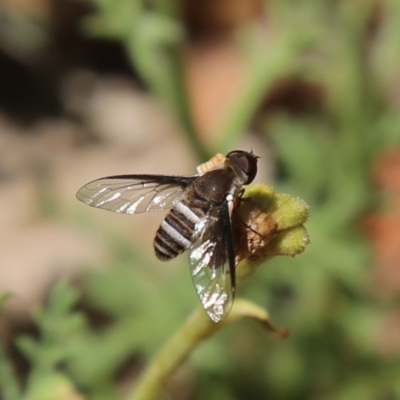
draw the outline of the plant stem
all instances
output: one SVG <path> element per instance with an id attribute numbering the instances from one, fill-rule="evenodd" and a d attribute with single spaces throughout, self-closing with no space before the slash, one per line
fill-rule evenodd
<path id="1" fill-rule="evenodd" d="M 127 398 L 127 400 L 152 400 L 159 399 L 162 390 L 167 380 L 201 342 L 224 327 L 241 318 L 248 317 L 255 319 L 262 324 L 262 326 L 279 338 L 283 338 L 287 336 L 287 330 L 278 331 L 271 325 L 267 311 L 251 302 L 243 299 L 236 299 L 230 314 L 221 322 L 217 324 L 211 321 L 202 307 L 197 308 L 178 331 L 174 334 L 157 355 L 143 373 L 133 391 Z"/>
<path id="2" fill-rule="evenodd" d="M 169 340 L 147 368 L 144 372 L 137 385 L 133 394 L 128 396 L 128 400 L 146 400 L 157 399 L 167 379 L 188 356 L 201 340 L 209 336 L 215 331 L 220 329 L 220 325 L 213 323 L 207 316 L 203 309 L 198 308 L 187 320 L 184 324 Z"/>
<path id="3" fill-rule="evenodd" d="M 231 312 L 223 321 L 217 324 L 211 321 L 202 307 L 198 307 L 182 326 L 168 341 L 146 369 L 140 378 L 132 394 L 127 397 L 127 400 L 149 400 L 158 399 L 161 391 L 166 381 L 171 375 L 185 360 L 198 345 L 202 341 L 227 325 L 244 316 L 249 316 L 264 321 L 268 321 L 268 315 L 266 311 L 251 303 L 243 300 L 236 299 Z M 250 263 L 247 260 L 241 263 L 243 273 L 238 274 L 238 285 L 242 284 L 258 267 L 261 263 L 257 262 Z"/>
<path id="4" fill-rule="evenodd" d="M 183 363 L 193 350 L 202 341 L 227 325 L 245 316 L 249 316 L 260 321 L 267 327 L 269 316 L 265 310 L 248 301 L 236 299 L 231 311 L 229 315 L 221 322 L 217 324 L 211 321 L 202 307 L 197 308 L 189 317 L 179 330 L 175 333 L 156 356 L 140 377 L 133 391 L 127 398 L 127 400 L 151 400 L 158 399 L 166 381 L 179 366 Z M 245 260 L 238 265 L 237 285 L 239 286 L 258 269 L 260 262 L 252 262 Z"/>

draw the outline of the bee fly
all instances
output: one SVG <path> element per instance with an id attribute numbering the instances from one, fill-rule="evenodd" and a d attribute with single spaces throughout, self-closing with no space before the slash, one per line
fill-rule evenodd
<path id="1" fill-rule="evenodd" d="M 257 172 L 257 157 L 252 152 L 232 151 L 225 157 L 218 155 L 198 168 L 198 174 L 193 176 L 153 175 L 119 175 L 97 179 L 83 186 L 77 193 L 77 198 L 87 205 L 120 213 L 133 214 L 171 209 L 157 231 L 154 241 L 154 249 L 157 257 L 161 260 L 169 260 L 189 249 L 190 269 L 194 285 L 203 307 L 213 322 L 219 322 L 230 312 L 235 292 L 235 271 L 236 263 L 235 211 L 240 203 L 244 185 L 251 183 L 254 179 Z"/>

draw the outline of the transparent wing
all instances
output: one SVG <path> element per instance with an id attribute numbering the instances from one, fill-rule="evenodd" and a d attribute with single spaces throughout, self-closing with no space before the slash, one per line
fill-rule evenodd
<path id="1" fill-rule="evenodd" d="M 77 193 L 77 198 L 87 205 L 119 213 L 132 214 L 153 211 L 160 211 L 171 208 L 181 199 L 185 190 L 193 181 L 196 177 L 165 176 L 163 175 L 121 175 L 103 178 L 90 182 L 82 187 Z"/>
<path id="2" fill-rule="evenodd" d="M 200 220 L 196 225 L 193 235 L 190 250 L 190 260 L 191 274 L 194 285 L 203 307 L 214 322 L 218 322 L 224 318 L 229 312 L 233 302 L 235 287 L 235 258 L 233 246 L 231 223 L 228 211 L 224 208 L 218 209 Z"/>

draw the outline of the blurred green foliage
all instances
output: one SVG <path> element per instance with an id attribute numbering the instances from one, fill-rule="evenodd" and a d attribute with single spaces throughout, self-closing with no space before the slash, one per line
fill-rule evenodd
<path id="1" fill-rule="evenodd" d="M 240 293 L 267 307 L 277 325 L 291 327 L 291 335 L 284 342 L 268 336 L 255 324 L 241 322 L 219 333 L 193 354 L 182 376 L 196 387 L 190 399 L 278 399 L 285 400 L 320 399 L 345 400 L 349 399 L 380 400 L 400 399 L 400 359 L 398 354 L 384 356 L 381 352 L 383 324 L 386 313 L 393 308 L 393 299 L 377 300 L 373 294 L 374 284 L 369 270 L 373 263 L 369 244 L 361 228 L 361 218 L 378 205 L 370 177 L 372 162 L 382 149 L 399 143 L 400 114 L 391 98 L 394 83 L 400 67 L 400 4 L 397 0 L 375 1 L 268 1 L 265 6 L 265 16 L 274 39 L 267 42 L 258 26 L 247 26 L 240 29 L 238 38 L 249 64 L 248 76 L 240 93 L 215 136 L 215 143 L 208 147 L 201 143 L 191 118 L 182 78 L 182 54 L 185 32 L 176 1 L 92 0 L 97 12 L 85 20 L 85 32 L 121 41 L 149 89 L 170 107 L 199 158 L 231 149 L 250 124 L 277 80 L 288 77 L 321 89 L 321 104 L 296 114 L 280 111 L 262 110 L 265 140 L 273 145 L 279 172 L 275 184 L 278 191 L 302 197 L 311 205 L 311 218 L 307 226 L 313 243 L 302 256 L 293 260 L 275 259 L 266 264 Z M 185 260 L 181 257 L 170 275 L 158 277 L 151 259 L 112 232 L 108 232 L 114 256 L 113 269 L 93 270 L 84 276 L 82 290 L 85 304 L 107 316 L 109 322 L 101 327 L 89 323 L 74 311 L 75 292 L 63 284 L 56 288 L 47 308 L 34 315 L 41 334 L 39 340 L 21 339 L 19 343 L 32 368 L 25 398 L 38 398 L 45 377 L 74 393 L 76 387 L 86 398 L 99 400 L 124 397 L 124 392 L 118 384 L 126 365 L 143 366 L 177 327 L 196 303 Z M 4 399 L 19 399 L 16 381 L 9 366 L 0 354 L 0 378 Z M 178 389 L 172 389 L 164 398 L 181 398 Z M 379 18 L 378 28 L 371 26 L 377 14 Z M 94 221 L 88 229 L 97 230 Z"/>

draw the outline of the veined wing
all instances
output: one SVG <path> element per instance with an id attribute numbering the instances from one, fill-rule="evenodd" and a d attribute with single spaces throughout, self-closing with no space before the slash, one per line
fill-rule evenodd
<path id="1" fill-rule="evenodd" d="M 98 179 L 90 182 L 83 186 L 77 193 L 77 198 L 87 205 L 119 213 L 132 214 L 154 211 L 162 211 L 173 207 L 182 197 L 186 188 L 191 185 L 197 176 L 188 177 L 161 175 L 117 175 Z"/>
<path id="2" fill-rule="evenodd" d="M 231 220 L 228 209 L 228 203 L 215 209 L 197 223 L 193 235 L 190 250 L 190 260 L 191 274 L 194 285 L 203 307 L 213 321 L 218 322 L 224 318 L 230 311 L 233 301 L 235 289 L 235 258 Z"/>

